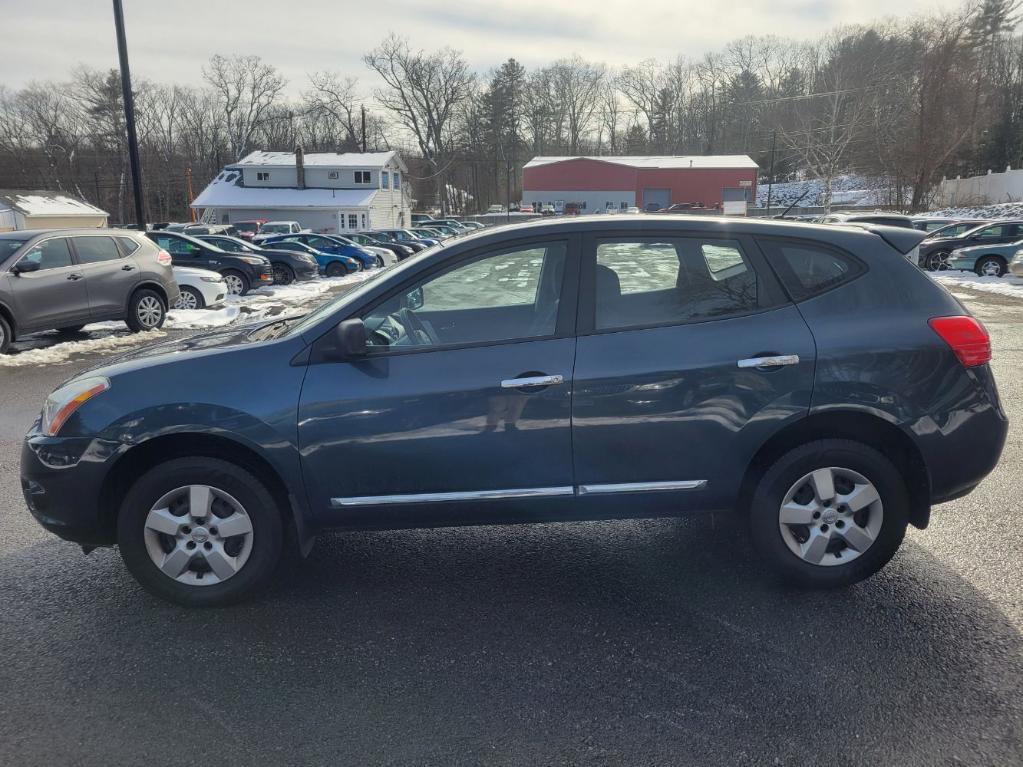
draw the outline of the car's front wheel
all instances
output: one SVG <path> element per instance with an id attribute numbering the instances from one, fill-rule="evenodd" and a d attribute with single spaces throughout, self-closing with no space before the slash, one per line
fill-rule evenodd
<path id="1" fill-rule="evenodd" d="M 1007 265 L 1004 259 L 997 256 L 985 256 L 978 260 L 975 265 L 975 272 L 980 276 L 1001 277 L 1007 273 Z"/>
<path id="2" fill-rule="evenodd" d="M 163 298 L 153 290 L 142 289 L 135 292 L 129 300 L 128 311 L 125 321 L 129 328 L 134 332 L 153 330 L 162 327 L 166 319 L 166 304 Z"/>
<path id="3" fill-rule="evenodd" d="M 274 263 L 272 268 L 274 284 L 284 285 L 288 285 L 295 281 L 295 275 L 293 270 L 288 265 L 281 263 Z"/>
<path id="4" fill-rule="evenodd" d="M 848 585 L 873 575 L 891 559 L 903 540 L 908 520 L 908 499 L 905 482 L 896 467 L 878 451 L 854 441 L 827 439 L 800 446 L 779 457 L 760 479 L 749 510 L 753 542 L 773 569 L 788 581 L 802 586 L 827 588 Z"/>
<path id="5" fill-rule="evenodd" d="M 930 254 L 927 258 L 926 268 L 930 271 L 945 271 L 950 269 L 950 264 L 951 252 L 946 250 L 939 250 Z"/>
<path id="6" fill-rule="evenodd" d="M 240 600 L 267 584 L 281 556 L 283 532 L 280 514 L 269 491 L 254 475 L 232 463 L 211 457 L 177 458 L 150 469 L 128 491 L 121 506 L 117 526 L 117 539 L 124 564 L 144 588 L 164 599 L 186 606 L 219 606 Z"/>

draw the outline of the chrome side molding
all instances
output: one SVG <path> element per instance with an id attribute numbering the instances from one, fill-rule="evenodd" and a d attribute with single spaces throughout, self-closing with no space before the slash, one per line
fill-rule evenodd
<path id="1" fill-rule="evenodd" d="M 651 492 L 681 490 L 690 490 L 701 489 L 707 484 L 707 480 L 687 480 L 683 481 L 647 482 L 600 484 L 580 485 L 577 489 L 578 495 L 609 494 L 639 492 Z"/>

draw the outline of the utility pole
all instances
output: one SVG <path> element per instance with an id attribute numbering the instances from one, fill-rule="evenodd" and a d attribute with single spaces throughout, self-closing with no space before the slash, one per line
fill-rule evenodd
<path id="1" fill-rule="evenodd" d="M 772 143 L 768 190 L 766 209 L 766 215 L 770 216 L 771 203 L 772 199 L 772 189 L 774 181 L 775 167 L 776 135 L 778 131 L 774 130 L 772 133 Z"/>
<path id="2" fill-rule="evenodd" d="M 185 171 L 186 185 L 186 190 L 189 208 L 191 215 L 191 219 L 194 223 L 197 220 L 194 208 L 190 207 L 194 198 L 192 184 L 192 171 L 191 167 L 187 167 Z"/>
<path id="3" fill-rule="evenodd" d="M 119 60 L 127 135 L 129 157 L 133 188 L 136 223 L 141 231 L 145 229 L 145 218 L 141 182 L 140 165 L 135 120 L 134 101 L 131 83 L 124 24 L 122 4 L 120 0 L 113 0 L 113 5 Z"/>
<path id="4" fill-rule="evenodd" d="M 361 111 L 361 130 L 362 152 L 364 155 L 367 151 L 366 130 L 366 113 L 364 104 L 360 105 Z"/>
<path id="5" fill-rule="evenodd" d="M 510 208 L 512 189 L 512 178 L 513 166 L 508 163 L 506 175 L 507 184 L 506 197 L 506 222 L 510 224 Z"/>

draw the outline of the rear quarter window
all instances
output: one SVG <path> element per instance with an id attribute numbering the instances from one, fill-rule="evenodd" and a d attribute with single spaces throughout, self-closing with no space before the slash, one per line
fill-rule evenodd
<path id="1" fill-rule="evenodd" d="M 803 241 L 760 240 L 760 244 L 792 298 L 797 301 L 817 295 L 849 282 L 862 274 L 866 270 L 861 262 L 849 255 L 821 244 Z"/>

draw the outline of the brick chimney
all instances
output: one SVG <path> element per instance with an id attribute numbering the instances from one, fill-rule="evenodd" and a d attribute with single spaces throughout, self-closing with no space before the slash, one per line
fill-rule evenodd
<path id="1" fill-rule="evenodd" d="M 297 145 L 295 149 L 295 157 L 297 176 L 297 187 L 300 189 L 304 189 L 306 185 L 305 182 L 305 177 L 304 154 L 301 145 Z"/>

